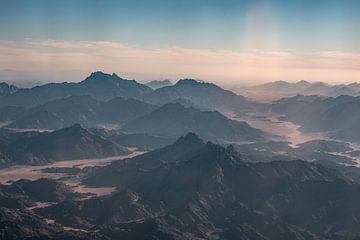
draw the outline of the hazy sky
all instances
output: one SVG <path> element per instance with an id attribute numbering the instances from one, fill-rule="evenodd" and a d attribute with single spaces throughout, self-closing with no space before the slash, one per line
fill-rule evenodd
<path id="1" fill-rule="evenodd" d="M 0 0 L 0 80 L 23 79 L 46 81 L 79 81 L 91 72 L 97 70 L 115 72 L 124 77 L 145 80 L 151 79 L 191 77 L 213 81 L 221 81 L 229 83 L 253 83 L 283 79 L 293 81 L 304 79 L 312 81 L 345 82 L 360 81 L 360 0 L 151 0 L 144 1 L 128 0 L 64 0 L 60 1 L 50 0 Z"/>

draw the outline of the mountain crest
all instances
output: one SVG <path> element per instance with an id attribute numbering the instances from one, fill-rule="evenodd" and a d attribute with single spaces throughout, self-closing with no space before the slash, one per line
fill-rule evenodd
<path id="1" fill-rule="evenodd" d="M 75 123 L 74 125 L 58 130 L 51 133 L 51 135 L 61 136 L 64 137 L 68 137 L 70 136 L 74 138 L 81 138 L 85 136 L 91 135 L 90 132 L 89 132 L 78 123 Z"/>
<path id="2" fill-rule="evenodd" d="M 19 88 L 13 85 L 11 85 L 5 82 L 0 82 L 0 97 L 3 96 L 9 95 L 14 93 L 18 91 L 19 89 Z"/>
<path id="3" fill-rule="evenodd" d="M 191 78 L 187 78 L 185 79 L 180 79 L 175 85 L 179 86 L 180 85 L 184 85 L 186 84 L 191 85 L 204 84 L 205 82 L 200 80 L 190 79 Z"/>
<path id="4" fill-rule="evenodd" d="M 192 132 L 190 132 L 185 135 L 186 136 L 182 136 L 173 144 L 185 144 L 198 145 L 202 145 L 204 144 L 203 140 L 198 137 L 198 135 Z"/>
<path id="5" fill-rule="evenodd" d="M 115 73 L 111 74 L 105 73 L 101 71 L 95 71 L 97 72 L 93 72 L 82 82 L 95 82 L 109 80 L 124 80 L 121 78 L 117 75 Z"/>

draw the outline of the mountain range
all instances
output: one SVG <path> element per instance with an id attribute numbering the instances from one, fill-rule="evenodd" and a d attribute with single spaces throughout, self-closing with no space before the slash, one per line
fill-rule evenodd
<path id="1" fill-rule="evenodd" d="M 360 198 L 360 186 L 350 181 L 337 171 L 315 164 L 301 161 L 258 163 L 248 163 L 231 147 L 222 147 L 209 142 L 205 143 L 193 134 L 189 134 L 169 146 L 126 161 L 119 161 L 91 172 L 85 183 L 100 186 L 117 186 L 117 192 L 111 195 L 82 201 L 65 201 L 55 205 L 37 210 L 38 214 L 52 218 L 63 224 L 69 224 L 87 229 L 87 226 L 97 226 L 103 235 L 125 239 L 235 239 L 293 239 L 297 240 L 356 239 L 360 233 L 357 220 L 360 215 L 357 205 Z M 67 214 L 70 209 L 75 217 L 69 222 Z M 193 147 L 188 151 L 189 145 Z"/>
<path id="2" fill-rule="evenodd" d="M 106 157 L 130 154 L 129 150 L 115 143 L 101 137 L 93 134 L 83 128 L 78 124 L 52 132 L 47 132 L 39 133 L 37 132 L 15 133 L 5 138 L 0 146 L 0 150 L 4 158 L 4 165 L 37 165 L 56 161 L 93 158 Z"/>
<path id="3" fill-rule="evenodd" d="M 196 107 L 202 109 L 209 109 L 223 111 L 238 111 L 242 110 L 243 111 L 253 107 L 256 105 L 245 98 L 227 90 L 225 90 L 214 84 L 210 83 L 203 82 L 192 79 L 182 79 L 173 85 L 157 89 L 146 96 L 146 100 L 151 103 L 156 104 L 163 104 L 163 103 L 176 101 L 180 99 L 186 100 L 190 102 Z"/>
<path id="4" fill-rule="evenodd" d="M 84 80 L 78 83 L 70 83 L 66 82 L 62 83 L 51 83 L 30 88 L 24 88 L 12 94 L 4 96 L 0 98 L 0 106 L 18 106 L 31 107 L 42 104 L 52 100 L 74 96 L 88 95 L 94 98 L 94 99 L 106 101 L 117 97 L 141 99 L 146 94 L 153 90 L 149 87 L 139 83 L 134 80 L 129 80 L 123 79 L 112 73 L 112 75 L 100 72 L 94 72 Z"/>
<path id="5" fill-rule="evenodd" d="M 322 82 L 316 82 L 312 83 L 302 80 L 294 83 L 283 81 L 277 81 L 255 86 L 246 89 L 250 92 L 263 92 L 269 94 L 278 95 L 278 97 L 287 96 L 291 96 L 300 94 L 305 95 L 315 95 L 333 97 L 337 97 L 343 95 L 357 96 L 360 95 L 360 84 L 358 83 L 345 84 L 333 85 Z"/>
<path id="6" fill-rule="evenodd" d="M 273 104 L 272 111 L 285 115 L 285 118 L 290 121 L 300 124 L 303 131 L 322 132 L 328 132 L 335 137 L 343 140 L 360 142 L 360 136 L 357 130 L 360 123 L 360 97 L 345 96 L 345 95 L 334 98 L 328 98 L 313 96 L 305 96 L 299 95 L 294 97 L 281 99 Z"/>
<path id="7" fill-rule="evenodd" d="M 164 138 L 168 144 L 168 139 L 174 139 L 190 131 L 195 132 L 206 139 L 210 139 L 214 141 L 252 141 L 265 139 L 268 135 L 263 132 L 248 125 L 247 123 L 229 119 L 217 111 L 204 111 L 191 107 L 185 107 L 178 103 L 169 103 L 157 108 L 156 106 L 138 100 L 117 98 L 104 102 L 94 99 L 89 96 L 72 96 L 67 98 L 54 100 L 39 106 L 27 109 L 19 107 L 5 107 L 0 109 L 2 113 L 0 116 L 3 122 L 8 121 L 10 122 L 5 126 L 10 129 L 60 129 L 78 123 L 88 127 L 113 125 L 119 127 L 121 132 L 127 134 L 146 134 L 150 137 Z"/>
<path id="8" fill-rule="evenodd" d="M 210 139 L 216 141 L 252 141 L 265 139 L 267 135 L 260 130 L 253 128 L 245 122 L 241 122 L 229 119 L 217 111 L 202 111 L 192 107 L 185 107 L 178 103 L 168 103 L 152 112 L 126 124 L 123 127 L 123 131 L 130 133 L 144 133 L 166 137 L 177 137 L 185 134 L 188 132 L 194 132 L 206 139 Z"/>
<path id="9" fill-rule="evenodd" d="M 3 122 L 11 120 L 11 122 L 6 126 L 11 128 L 34 129 L 58 129 L 72 125 L 76 123 L 80 123 L 84 125 L 91 126 L 99 124 L 113 124 L 120 125 L 133 120 L 154 110 L 156 106 L 133 99 L 114 98 L 108 101 L 104 101 L 96 100 L 89 96 L 71 96 L 66 98 L 53 100 L 41 105 L 27 109 L 19 107 L 8 107 L 0 108 L 0 118 Z"/>
<path id="10" fill-rule="evenodd" d="M 11 106 L 25 107 L 27 108 L 41 105 L 53 100 L 67 98 L 71 96 L 89 96 L 97 100 L 104 101 L 119 97 L 126 99 L 132 98 L 148 102 L 152 104 L 159 105 L 176 101 L 186 102 L 199 108 L 226 111 L 232 110 L 243 111 L 258 105 L 230 91 L 225 90 L 214 84 L 202 82 L 192 79 L 185 79 L 179 80 L 175 85 L 169 85 L 167 81 L 161 83 L 163 85 L 168 85 L 154 90 L 150 87 L 133 80 L 122 79 L 114 73 L 110 75 L 102 72 L 94 72 L 84 80 L 80 82 L 51 83 L 30 88 L 24 88 L 3 96 L 0 95 L 0 107 Z M 159 81 L 154 83 L 160 84 Z"/>
<path id="11" fill-rule="evenodd" d="M 263 84 L 252 87 L 252 89 L 257 90 L 269 91 L 280 92 L 294 92 L 303 91 L 308 88 L 312 85 L 311 83 L 304 80 L 299 81 L 294 83 L 287 82 L 282 80 L 278 81 Z"/>

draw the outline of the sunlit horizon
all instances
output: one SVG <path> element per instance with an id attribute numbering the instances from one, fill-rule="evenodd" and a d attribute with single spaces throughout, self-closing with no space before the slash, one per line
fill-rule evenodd
<path id="1" fill-rule="evenodd" d="M 225 1 L 221 4 L 216 1 L 165 1 L 157 0 L 150 3 L 146 1 L 135 4 L 130 1 L 114 1 L 107 3 L 80 1 L 75 2 L 69 1 L 56 2 L 40 1 L 31 3 L 16 1 L 2 3 L 0 10 L 0 81 L 13 81 L 17 80 L 49 82 L 80 81 L 94 71 L 114 72 L 123 78 L 134 79 L 144 82 L 152 80 L 167 79 L 174 81 L 183 78 L 193 78 L 223 84 L 253 85 L 280 80 L 292 82 L 303 80 L 314 82 L 320 81 L 335 84 L 360 82 L 360 18 L 358 12 L 359 2 L 351 0 L 341 1 L 286 1 L 282 0 L 262 1 Z"/>

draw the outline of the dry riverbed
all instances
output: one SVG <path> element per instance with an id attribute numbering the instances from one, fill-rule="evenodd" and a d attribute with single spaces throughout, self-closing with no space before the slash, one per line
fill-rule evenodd
<path id="1" fill-rule="evenodd" d="M 49 178 L 58 180 L 63 182 L 67 184 L 73 188 L 75 192 L 84 193 L 89 193 L 94 194 L 98 196 L 110 194 L 115 188 L 87 187 L 80 184 L 81 180 L 81 176 L 74 175 L 67 173 L 60 173 L 56 172 L 52 173 L 43 170 L 54 168 L 77 168 L 82 169 L 88 167 L 104 166 L 109 164 L 113 161 L 118 160 L 122 160 L 130 158 L 145 153 L 141 151 L 135 151 L 128 155 L 124 155 L 105 158 L 84 159 L 64 161 L 55 162 L 50 164 L 38 166 L 15 166 L 8 168 L 0 170 L 0 184 L 10 184 L 15 181 L 22 179 L 35 180 L 42 178 Z"/>

